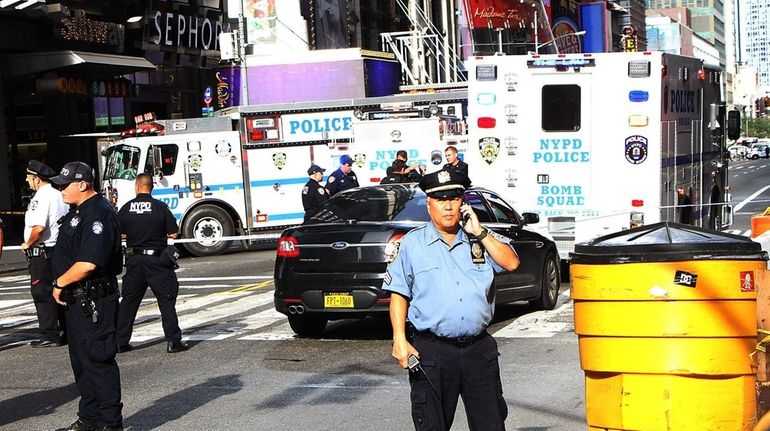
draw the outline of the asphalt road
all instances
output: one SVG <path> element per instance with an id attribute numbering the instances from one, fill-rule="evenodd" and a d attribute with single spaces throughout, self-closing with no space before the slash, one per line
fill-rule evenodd
<path id="1" fill-rule="evenodd" d="M 322 339 L 296 339 L 283 316 L 272 310 L 273 250 L 254 252 L 243 252 L 214 257 L 183 259 L 179 274 L 181 287 L 178 308 L 185 339 L 194 347 L 188 353 L 165 354 L 158 312 L 151 295 L 146 296 L 132 340 L 137 349 L 117 356 L 122 372 L 125 424 L 130 430 L 224 430 L 243 429 L 266 430 L 324 430 L 411 429 L 407 376 L 390 357 L 390 328 L 386 319 L 332 322 Z M 491 330 L 500 344 L 502 377 L 510 411 L 508 429 L 544 429 L 573 430 L 584 429 L 583 383 L 572 325 L 571 308 L 565 291 L 555 312 L 534 314 L 526 304 L 501 307 Z M 70 370 L 66 348 L 34 349 L 27 344 L 36 337 L 34 310 L 27 298 L 27 277 L 22 273 L 0 275 L 0 394 L 0 430 L 51 430 L 74 421 L 78 398 Z M 454 429 L 468 429 L 460 405 Z"/>

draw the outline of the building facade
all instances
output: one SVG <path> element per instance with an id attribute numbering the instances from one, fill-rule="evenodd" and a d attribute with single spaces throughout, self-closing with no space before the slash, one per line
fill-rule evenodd
<path id="1" fill-rule="evenodd" d="M 726 64 L 725 25 L 725 14 L 723 0 L 647 0 L 646 5 L 648 10 L 655 9 L 686 8 L 691 11 L 691 23 L 690 27 L 701 37 L 716 47 L 719 53 L 720 59 L 720 66 L 724 68 Z"/>
<path id="2" fill-rule="evenodd" d="M 749 65 L 757 69 L 760 92 L 762 96 L 770 94 L 770 4 L 765 0 L 742 0 L 740 4 L 740 36 L 742 51 L 741 57 L 743 64 Z"/>

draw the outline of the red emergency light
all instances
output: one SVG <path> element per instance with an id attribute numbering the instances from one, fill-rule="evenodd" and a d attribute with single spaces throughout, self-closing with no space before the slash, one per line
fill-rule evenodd
<path id="1" fill-rule="evenodd" d="M 644 205 L 644 201 L 640 199 L 635 199 L 631 201 L 632 208 L 633 207 L 641 207 Z"/>
<path id="2" fill-rule="evenodd" d="M 481 117 L 477 119 L 477 126 L 480 128 L 494 128 L 496 125 L 496 119 L 491 117 Z"/>

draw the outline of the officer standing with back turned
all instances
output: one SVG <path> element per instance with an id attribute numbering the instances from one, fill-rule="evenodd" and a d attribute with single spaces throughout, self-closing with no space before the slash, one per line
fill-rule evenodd
<path id="1" fill-rule="evenodd" d="M 61 219 L 59 235 L 52 259 L 54 278 L 52 294 L 57 303 L 67 306 L 66 317 L 70 360 L 80 397 L 78 419 L 64 430 L 69 431 L 123 431 L 120 372 L 116 361 L 117 345 L 115 333 L 118 313 L 118 289 L 117 276 L 122 270 L 120 230 L 116 212 L 106 199 L 93 190 L 94 177 L 92 168 L 83 162 L 70 162 L 63 167 L 59 175 L 52 177 L 51 181 L 61 191 L 64 202 L 73 206 L 70 212 Z"/>
<path id="2" fill-rule="evenodd" d="M 68 212 L 69 208 L 64 202 L 61 194 L 50 185 L 49 178 L 56 175 L 55 171 L 43 163 L 32 159 L 28 164 L 26 177 L 28 185 L 35 193 L 25 213 L 24 241 L 20 247 L 27 258 L 29 265 L 32 298 L 36 309 L 41 338 L 30 343 L 32 347 L 40 348 L 61 346 L 66 343 L 66 331 L 64 315 L 64 308 L 57 304 L 52 297 L 52 282 L 53 278 L 51 260 L 59 229 L 58 220 Z"/>
<path id="3" fill-rule="evenodd" d="M 137 175 L 135 182 L 136 198 L 124 204 L 118 213 L 122 232 L 125 236 L 127 249 L 127 271 L 123 277 L 122 298 L 119 308 L 117 335 L 119 353 L 133 350 L 130 341 L 135 318 L 148 285 L 156 297 L 161 314 L 163 328 L 167 344 L 167 353 L 174 353 L 188 350 L 188 345 L 181 341 L 182 336 L 175 307 L 179 286 L 174 269 L 175 262 L 167 258 L 167 238 L 176 238 L 178 230 L 176 221 L 166 204 L 152 197 L 153 179 L 147 172 Z"/>

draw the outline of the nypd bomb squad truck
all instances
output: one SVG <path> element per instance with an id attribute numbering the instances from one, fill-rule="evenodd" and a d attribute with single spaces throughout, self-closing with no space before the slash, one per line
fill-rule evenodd
<path id="1" fill-rule="evenodd" d="M 661 221 L 679 221 L 692 215 L 691 224 L 718 229 L 731 223 L 725 151 L 725 109 L 721 97 L 722 75 L 719 70 L 704 66 L 702 60 L 657 52 L 611 53 L 476 57 L 469 62 L 469 143 L 465 161 L 469 163 L 473 184 L 497 190 L 519 211 L 538 213 L 557 244 L 562 258 L 567 258 L 575 243 L 620 230 Z"/>
<path id="2" fill-rule="evenodd" d="M 417 162 L 429 173 L 443 166 L 443 150 L 448 145 L 456 145 L 462 152 L 467 142 L 465 123 L 467 92 L 463 90 L 331 101 L 236 107 L 220 111 L 217 117 L 176 120 L 138 120 L 136 129 L 124 132 L 122 139 L 110 144 L 103 152 L 105 158 L 102 189 L 110 201 L 118 208 L 135 197 L 134 180 L 138 172 L 153 173 L 155 185 L 152 195 L 166 203 L 178 221 L 182 238 L 198 240 L 183 244 L 194 255 L 220 254 L 230 245 L 227 237 L 245 240 L 275 240 L 283 228 L 302 223 L 304 214 L 301 193 L 308 178 L 306 170 L 313 163 L 326 169 L 326 177 L 338 168 L 340 155 L 349 154 L 355 161 L 354 171 L 361 186 L 378 184 L 395 158 L 397 150 L 407 150 L 410 164 Z"/>

